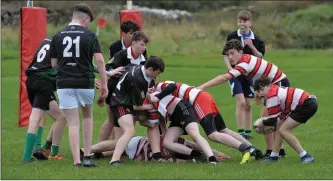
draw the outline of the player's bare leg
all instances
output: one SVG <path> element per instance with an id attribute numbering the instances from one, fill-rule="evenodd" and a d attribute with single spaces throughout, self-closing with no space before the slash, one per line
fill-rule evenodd
<path id="1" fill-rule="evenodd" d="M 236 101 L 236 117 L 238 133 L 244 136 L 245 127 L 245 109 L 246 105 L 245 98 L 243 93 L 239 93 L 241 94 L 237 94 L 234 96 Z"/>
<path id="2" fill-rule="evenodd" d="M 199 126 L 197 122 L 190 122 L 185 128 L 185 129 L 188 134 L 198 146 L 200 146 L 201 149 L 208 159 L 209 162 L 214 163 L 215 163 L 216 165 L 217 161 L 211 148 L 209 144 L 206 139 L 205 139 L 200 135 Z"/>
<path id="3" fill-rule="evenodd" d="M 235 141 L 233 140 L 235 139 L 239 141 L 241 143 L 247 144 L 248 145 L 252 145 L 249 141 L 238 133 L 235 132 L 227 128 L 226 128 L 222 130 L 221 129 L 221 133 L 223 133 L 233 137 L 234 139 L 231 141 Z M 230 139 L 229 140 L 230 142 Z"/>
<path id="4" fill-rule="evenodd" d="M 66 125 L 66 120 L 64 115 L 62 111 L 58 106 L 57 102 L 55 101 L 51 101 L 50 104 L 50 109 L 48 112 L 48 113 L 55 121 L 55 122 L 52 127 L 53 127 L 52 132 L 52 141 L 51 152 L 49 158 L 49 159 L 56 160 L 61 160 L 65 159 L 59 154 L 59 146 L 61 138 L 63 134 L 64 129 Z"/>
<path id="5" fill-rule="evenodd" d="M 266 157 L 269 156 L 272 151 L 273 147 L 274 137 L 273 133 L 268 133 L 270 134 L 264 134 L 266 146 L 266 153 L 265 155 Z M 268 115 L 268 111 L 266 107 L 264 106 L 263 106 L 260 113 L 261 116 L 259 117 L 267 117 Z M 283 146 L 282 144 L 279 152 L 279 156 L 285 156 L 285 151 Z"/>
<path id="6" fill-rule="evenodd" d="M 114 125 L 113 126 L 112 116 L 113 118 L 112 113 L 109 106 L 107 104 L 106 108 L 108 116 L 108 119 L 106 119 L 101 127 L 99 134 L 98 142 L 105 141 L 103 140 L 108 140 L 111 135 Z"/>
<path id="7" fill-rule="evenodd" d="M 161 153 L 160 145 L 160 141 L 159 124 L 154 122 L 153 127 L 148 127 L 147 130 L 147 134 L 149 142 L 151 146 L 152 152 L 152 160 L 155 161 L 161 162 L 165 161 L 162 156 Z"/>
<path id="8" fill-rule="evenodd" d="M 314 162 L 314 158 L 308 153 L 304 150 L 302 146 L 298 140 L 295 135 L 292 134 L 292 130 L 302 124 L 294 120 L 290 117 L 288 117 L 281 126 L 279 130 L 279 132 L 285 141 L 298 153 L 301 158 L 301 162 L 304 163 L 310 163 Z"/>
<path id="9" fill-rule="evenodd" d="M 69 140 L 72 154 L 74 162 L 74 165 L 81 164 L 80 155 L 80 122 L 79 117 L 78 108 L 75 108 L 71 109 L 63 109 L 63 112 L 67 121 L 69 134 Z"/>
<path id="10" fill-rule="evenodd" d="M 277 161 L 279 156 L 279 152 L 282 144 L 282 140 L 283 141 L 281 136 L 279 132 L 280 131 L 278 131 L 281 126 L 281 124 L 278 124 L 276 129 L 278 130 L 272 133 L 273 137 L 273 139 L 272 152 L 271 152 L 269 157 L 266 157 L 264 161 L 268 162 Z"/>
<path id="11" fill-rule="evenodd" d="M 245 136 L 247 139 L 251 138 L 252 121 L 252 98 L 245 98 L 245 104 L 246 104 L 244 109 L 244 113 L 245 129 Z"/>
<path id="12" fill-rule="evenodd" d="M 169 127 L 164 137 L 163 143 L 163 147 L 167 148 L 167 149 L 177 153 L 179 153 L 187 155 L 191 155 L 191 153 L 194 150 L 182 144 L 177 143 L 177 139 L 184 133 L 184 130 L 182 128 L 178 127 Z M 197 155 L 200 156 L 201 154 Z"/>
<path id="13" fill-rule="evenodd" d="M 86 104 L 82 109 L 83 128 L 83 137 L 84 149 L 83 166 L 88 167 L 92 167 L 96 166 L 93 162 L 91 157 L 90 156 L 90 150 L 92 145 L 93 127 L 93 108 L 91 104 Z"/>
<path id="14" fill-rule="evenodd" d="M 44 116 L 45 115 L 45 111 L 40 109 L 34 108 L 32 108 L 32 111 L 30 115 L 29 121 L 29 125 L 28 130 L 26 136 L 26 141 L 24 150 L 24 154 L 22 162 L 24 163 L 33 161 L 33 159 L 31 158 L 33 150 L 34 145 L 37 138 L 38 127 L 40 122 Z"/>
<path id="15" fill-rule="evenodd" d="M 115 149 L 114 153 L 110 162 L 110 165 L 115 166 L 120 165 L 121 163 L 120 158 L 121 160 L 121 156 L 125 149 L 127 145 L 130 141 L 135 135 L 135 120 L 134 122 L 133 117 L 131 114 L 127 114 L 119 118 L 118 122 L 120 127 L 121 127 L 124 132 L 122 136 L 119 138 L 117 143 Z"/>

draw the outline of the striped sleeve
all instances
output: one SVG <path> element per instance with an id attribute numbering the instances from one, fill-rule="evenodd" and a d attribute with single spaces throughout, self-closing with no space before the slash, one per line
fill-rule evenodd
<path id="1" fill-rule="evenodd" d="M 266 105 L 268 112 L 268 117 L 270 117 L 270 118 L 279 116 L 280 112 L 281 112 L 280 109 L 279 99 L 278 96 L 272 96 L 267 99 Z"/>
<path id="2" fill-rule="evenodd" d="M 245 63 L 239 63 L 241 64 L 237 64 L 234 68 L 229 71 L 229 74 L 234 78 L 240 76 L 242 74 L 244 74 L 248 72 L 249 65 Z"/>

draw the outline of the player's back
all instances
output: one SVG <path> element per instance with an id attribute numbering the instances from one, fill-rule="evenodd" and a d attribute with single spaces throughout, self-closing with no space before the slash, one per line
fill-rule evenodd
<path id="1" fill-rule="evenodd" d="M 296 108 L 296 106 L 304 102 L 304 100 L 310 96 L 310 94 L 303 90 L 298 88 L 286 87 L 281 87 L 276 85 L 272 85 L 269 90 L 267 101 L 267 105 L 268 109 L 278 106 L 282 112 L 287 113 L 287 114 Z"/>
<path id="2" fill-rule="evenodd" d="M 148 90 L 149 85 L 151 81 L 148 77 L 146 77 L 143 73 L 144 66 L 142 65 L 135 66 L 130 64 L 130 65 L 126 66 L 124 71 L 117 84 L 112 94 L 111 104 L 112 106 L 123 105 L 142 105 L 145 97 Z"/>
<path id="3" fill-rule="evenodd" d="M 50 52 L 51 40 L 49 39 L 43 39 L 39 47 L 36 52 L 33 60 L 25 72 L 26 75 L 28 76 L 34 74 L 38 75 L 41 77 L 43 77 L 51 80 L 55 80 L 56 73 L 52 67 L 51 63 Z"/>
<path id="4" fill-rule="evenodd" d="M 167 85 L 171 83 L 175 83 L 177 87 L 175 91 L 173 93 L 174 96 L 178 97 L 183 100 L 188 101 L 189 101 L 192 105 L 195 100 L 197 96 L 201 91 L 201 90 L 188 85 L 183 83 L 180 83 L 172 81 L 163 81 L 165 82 L 161 82 L 155 85 L 157 91 L 163 91 L 166 87 Z"/>
<path id="5" fill-rule="evenodd" d="M 262 76 L 267 77 L 274 83 L 278 82 L 285 78 L 286 78 L 286 76 L 277 66 L 272 63 L 265 60 L 252 55 L 246 54 L 245 53 L 242 57 L 241 61 L 237 64 L 233 70 L 229 71 L 230 74 L 234 76 L 240 73 L 246 75 L 254 80 L 256 80 L 262 77 Z"/>
<path id="6" fill-rule="evenodd" d="M 54 37 L 52 43 L 52 49 L 54 49 L 52 53 L 55 53 L 57 58 L 58 68 L 57 83 L 59 87 L 64 88 L 94 88 L 94 77 L 95 79 L 93 64 L 92 62 L 94 53 L 101 53 L 100 46 L 97 38 L 95 34 L 86 28 L 83 27 L 78 24 L 71 23 L 66 27 L 57 33 Z"/>

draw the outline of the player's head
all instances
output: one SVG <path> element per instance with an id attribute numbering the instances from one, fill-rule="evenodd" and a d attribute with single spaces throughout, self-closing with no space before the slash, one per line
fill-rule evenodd
<path id="1" fill-rule="evenodd" d="M 165 66 L 163 61 L 161 57 L 157 56 L 150 56 L 150 57 L 146 62 L 144 66 L 146 70 L 146 74 L 151 78 L 156 79 L 159 75 L 159 74 L 164 72 Z"/>
<path id="2" fill-rule="evenodd" d="M 134 53 L 143 54 L 149 41 L 149 40 L 145 33 L 141 31 L 135 31 L 134 33 L 133 31 L 132 40 L 132 48 L 134 52 Z"/>
<path id="3" fill-rule="evenodd" d="M 131 45 L 132 37 L 133 32 L 138 31 L 140 31 L 140 28 L 138 24 L 133 21 L 129 20 L 128 21 L 124 21 L 121 25 L 120 27 L 122 32 L 124 33 L 124 38 L 125 44 L 130 46 Z"/>
<path id="4" fill-rule="evenodd" d="M 95 16 L 90 6 L 86 4 L 81 3 L 76 5 L 73 8 L 73 14 L 72 21 L 74 20 L 76 22 L 80 23 L 80 25 L 87 28 L 89 23 L 93 21 Z"/>
<path id="5" fill-rule="evenodd" d="M 228 41 L 227 41 L 224 49 L 224 53 L 227 55 L 230 62 L 233 65 L 237 64 L 241 59 L 243 54 L 243 48 L 241 42 L 237 39 L 232 39 Z"/>
<path id="6" fill-rule="evenodd" d="M 267 97 L 268 93 L 269 87 L 271 83 L 270 79 L 267 79 L 269 78 L 262 76 L 264 77 L 262 77 L 255 81 L 254 85 L 254 89 L 260 97 Z"/>
<path id="7" fill-rule="evenodd" d="M 237 22 L 239 29 L 243 32 L 247 32 L 251 26 L 252 24 L 252 14 L 248 11 L 240 11 L 237 16 Z"/>

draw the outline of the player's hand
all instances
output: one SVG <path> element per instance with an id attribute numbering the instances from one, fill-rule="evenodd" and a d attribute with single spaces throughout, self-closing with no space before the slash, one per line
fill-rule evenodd
<path id="1" fill-rule="evenodd" d="M 104 86 L 101 86 L 100 89 L 100 97 L 105 98 L 107 97 L 108 93 L 108 88 L 105 84 Z"/>
<path id="2" fill-rule="evenodd" d="M 104 105 L 105 100 L 104 102 L 105 98 L 104 98 L 100 96 L 99 96 L 97 100 L 97 104 L 102 107 L 104 106 Z"/>
<path id="3" fill-rule="evenodd" d="M 253 39 L 248 38 L 244 40 L 244 43 L 250 47 L 252 47 L 250 48 L 254 47 L 252 40 Z"/>
<path id="4" fill-rule="evenodd" d="M 223 153 L 219 152 L 220 153 L 215 154 L 216 159 L 219 161 L 225 160 L 226 159 L 230 159 L 231 157 Z"/>
<path id="5" fill-rule="evenodd" d="M 113 70 L 114 71 L 114 75 L 122 75 L 123 71 L 124 71 L 124 67 L 122 66 L 120 67 L 119 67 Z"/>
<path id="6" fill-rule="evenodd" d="M 101 85 L 101 81 L 97 79 L 95 79 L 95 88 L 98 89 L 99 89 Z"/>
<path id="7" fill-rule="evenodd" d="M 159 101 L 159 99 L 155 96 L 148 95 L 147 98 L 150 104 L 151 103 L 155 103 Z"/>
<path id="8" fill-rule="evenodd" d="M 148 93 L 153 93 L 155 91 L 155 87 L 151 87 L 153 88 L 148 88 Z"/>

